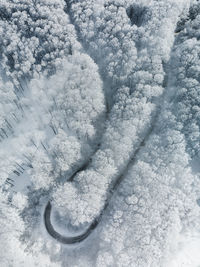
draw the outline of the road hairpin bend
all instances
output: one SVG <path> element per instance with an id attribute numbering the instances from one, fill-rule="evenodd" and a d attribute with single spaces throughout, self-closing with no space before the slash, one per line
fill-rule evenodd
<path id="1" fill-rule="evenodd" d="M 124 171 L 122 173 L 124 174 L 119 175 L 115 181 L 111 184 L 109 189 L 108 191 L 109 193 L 102 210 L 98 216 L 98 217 L 93 220 L 93 221 L 83 233 L 75 236 L 66 236 L 57 232 L 54 228 L 52 224 L 51 219 L 52 205 L 50 201 L 49 200 L 45 208 L 44 215 L 44 224 L 47 231 L 51 237 L 52 237 L 59 242 L 63 244 L 72 244 L 79 243 L 85 240 L 93 231 L 98 225 L 101 220 L 103 215 L 109 204 L 112 196 L 126 175 L 131 164 L 133 164 L 136 159 L 136 156 L 140 150 L 145 144 L 145 143 L 149 137 L 155 125 L 153 122 L 152 126 L 147 134 L 145 138 L 141 143 L 139 147 L 135 152 L 133 156 L 128 163 Z M 75 174 L 84 169 L 83 166 L 82 168 L 74 173 L 68 181 L 73 181 Z M 88 164 L 85 164 L 84 167 L 87 167 Z M 155 120 L 156 122 L 156 117 Z"/>
<path id="2" fill-rule="evenodd" d="M 55 239 L 61 243 L 66 244 L 72 244 L 80 242 L 87 238 L 91 232 L 95 229 L 98 224 L 98 220 L 96 219 L 92 222 L 90 226 L 87 228 L 85 232 L 76 236 L 68 236 L 70 237 L 64 236 L 62 235 L 55 230 L 51 222 L 51 218 L 50 220 L 52 207 L 50 200 L 46 206 L 44 214 L 44 220 L 46 229 L 49 234 Z"/>

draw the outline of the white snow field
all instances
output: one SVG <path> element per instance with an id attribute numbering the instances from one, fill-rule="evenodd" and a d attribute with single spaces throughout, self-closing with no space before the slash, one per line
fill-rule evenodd
<path id="1" fill-rule="evenodd" d="M 196 0 L 0 0 L 0 227 L 0 267 L 185 267 L 200 267 L 200 45 L 200 2 Z"/>

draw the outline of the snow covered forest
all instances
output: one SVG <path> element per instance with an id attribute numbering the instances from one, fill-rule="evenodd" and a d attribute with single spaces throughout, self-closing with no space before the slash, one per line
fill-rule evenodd
<path id="1" fill-rule="evenodd" d="M 183 267 L 200 267 L 200 43 L 200 1 L 196 0 L 0 0 L 0 227 L 0 267 Z"/>

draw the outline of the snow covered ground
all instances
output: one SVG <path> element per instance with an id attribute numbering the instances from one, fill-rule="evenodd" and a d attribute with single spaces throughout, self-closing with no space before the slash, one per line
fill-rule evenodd
<path id="1" fill-rule="evenodd" d="M 0 188 L 0 266 L 23 267 L 27 266 L 66 267 L 128 267 L 200 267 L 200 73 L 200 4 L 198 0 L 51 0 L 1 0 L 0 5 Z M 51 203 L 52 211 L 48 223 L 44 215 L 47 203 Z M 49 224 L 55 229 L 58 237 L 45 227 Z M 74 244 L 67 244 L 67 237 L 75 238 Z M 83 233 L 84 238 L 76 238 Z"/>

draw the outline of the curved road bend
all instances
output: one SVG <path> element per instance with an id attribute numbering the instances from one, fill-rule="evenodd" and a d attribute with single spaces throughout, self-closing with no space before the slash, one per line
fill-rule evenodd
<path id="1" fill-rule="evenodd" d="M 51 214 L 52 206 L 50 202 L 50 200 L 47 204 L 46 209 L 45 207 L 44 218 L 45 226 L 48 233 L 55 239 L 61 243 L 66 244 L 72 244 L 80 242 L 87 238 L 91 232 L 95 229 L 98 224 L 98 220 L 96 219 L 95 219 L 85 232 L 79 235 L 75 236 L 67 237 L 60 234 L 55 230 L 51 222 Z"/>
<path id="2" fill-rule="evenodd" d="M 45 208 L 44 215 L 44 222 L 46 229 L 50 236 L 57 240 L 59 242 L 63 244 L 72 244 L 79 243 L 85 240 L 92 232 L 98 225 L 102 218 L 103 214 L 107 208 L 110 202 L 112 196 L 127 173 L 131 164 L 133 164 L 136 159 L 136 156 L 140 150 L 145 144 L 150 135 L 151 134 L 155 124 L 156 118 L 153 124 L 145 138 L 141 143 L 139 147 L 135 152 L 132 158 L 131 158 L 124 171 L 123 174 L 119 175 L 117 179 L 110 185 L 108 197 L 103 208 L 101 212 L 98 216 L 89 226 L 82 234 L 75 236 L 65 236 L 57 232 L 54 228 L 51 222 L 51 216 L 52 206 L 50 201 L 49 200 Z M 72 182 L 73 178 L 69 180 Z"/>

